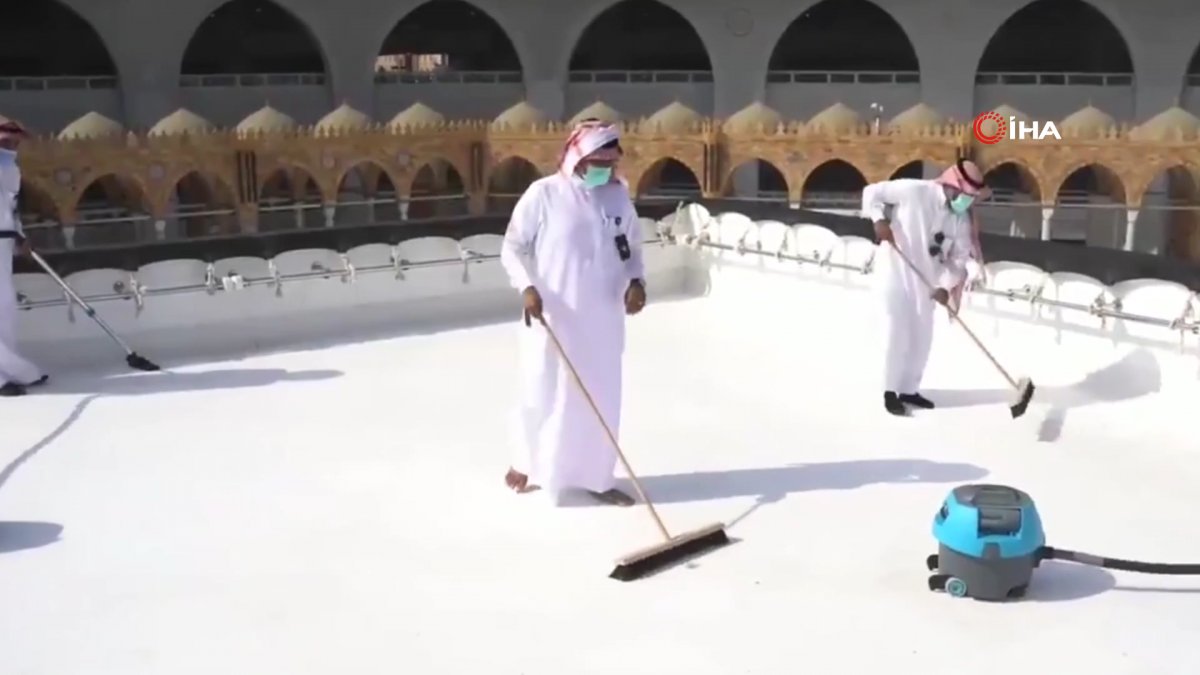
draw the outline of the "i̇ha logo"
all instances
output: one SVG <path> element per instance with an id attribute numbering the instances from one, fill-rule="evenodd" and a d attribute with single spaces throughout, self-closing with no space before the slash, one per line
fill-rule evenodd
<path id="1" fill-rule="evenodd" d="M 997 112 L 991 111 L 980 114 L 973 122 L 973 133 L 976 139 L 981 143 L 989 145 L 995 144 L 1004 139 L 1015 140 L 1025 140 L 1030 138 L 1040 140 L 1051 137 L 1057 140 L 1062 140 L 1054 122 L 1028 122 L 1017 120 L 1015 116 L 1010 116 L 1006 119 Z"/>

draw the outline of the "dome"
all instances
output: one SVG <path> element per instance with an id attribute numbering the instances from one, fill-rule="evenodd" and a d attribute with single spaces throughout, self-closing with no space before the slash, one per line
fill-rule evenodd
<path id="1" fill-rule="evenodd" d="M 545 123 L 547 118 L 541 111 L 526 102 L 522 101 L 504 111 L 494 119 L 492 126 L 501 129 L 527 129 Z"/>
<path id="2" fill-rule="evenodd" d="M 1006 104 L 1003 104 L 991 110 L 1007 120 L 1009 118 L 1014 118 L 1018 121 L 1030 122 L 1030 118 L 1024 113 Z"/>
<path id="3" fill-rule="evenodd" d="M 577 124 L 583 120 L 591 118 L 597 119 L 603 122 L 614 123 L 621 121 L 622 115 L 616 110 L 601 101 L 597 101 L 580 111 L 573 117 L 569 121 L 572 126 Z"/>
<path id="4" fill-rule="evenodd" d="M 1191 139 L 1200 133 L 1200 119 L 1178 106 L 1174 106 L 1160 113 L 1131 131 L 1130 136 L 1137 140 L 1150 141 L 1168 141 L 1180 139 Z"/>
<path id="5" fill-rule="evenodd" d="M 761 130 L 768 133 L 774 132 L 783 121 L 782 116 L 776 111 L 760 101 L 756 101 L 729 117 L 723 125 L 726 132 L 739 133 L 753 133 Z"/>
<path id="6" fill-rule="evenodd" d="M 364 130 L 371 127 L 372 121 L 370 117 L 345 103 L 323 117 L 315 126 L 315 131 L 329 131 Z"/>
<path id="7" fill-rule="evenodd" d="M 830 133 L 846 133 L 854 130 L 862 124 L 862 119 L 854 110 L 839 102 L 822 111 L 812 118 L 806 125 L 809 130 Z"/>
<path id="8" fill-rule="evenodd" d="M 155 124 L 149 131 L 149 135 L 155 136 L 164 135 L 197 135 L 211 132 L 216 129 L 209 121 L 184 108 L 180 108 Z"/>
<path id="9" fill-rule="evenodd" d="M 1085 107 L 1065 118 L 1057 126 L 1064 137 L 1091 138 L 1104 137 L 1111 129 L 1117 125 L 1115 118 L 1089 104 Z"/>
<path id="10" fill-rule="evenodd" d="M 656 112 L 641 123 L 640 128 L 643 132 L 654 133 L 689 133 L 696 124 L 702 121 L 700 114 L 679 102 L 675 101 Z"/>
<path id="11" fill-rule="evenodd" d="M 933 108 L 923 103 L 919 103 L 893 117 L 888 124 L 889 128 L 907 132 L 916 132 L 936 127 L 940 127 L 947 124 L 947 119 Z"/>
<path id="12" fill-rule="evenodd" d="M 445 116 L 420 102 L 417 102 L 395 115 L 389 123 L 390 127 L 396 128 L 436 126 L 445 122 Z"/>
<path id="13" fill-rule="evenodd" d="M 119 123 L 103 115 L 93 111 L 84 115 L 68 125 L 60 133 L 58 138 L 64 140 L 73 139 L 84 139 L 99 138 L 123 134 L 125 130 Z"/>
<path id="14" fill-rule="evenodd" d="M 264 107 L 246 117 L 237 125 L 236 130 L 241 133 L 290 131 L 297 128 L 299 124 L 292 118 L 266 104 Z"/>

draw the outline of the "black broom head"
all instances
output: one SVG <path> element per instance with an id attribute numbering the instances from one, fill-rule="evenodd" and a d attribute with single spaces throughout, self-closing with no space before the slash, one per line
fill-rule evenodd
<path id="1" fill-rule="evenodd" d="M 128 366 L 137 370 L 152 372 L 161 370 L 159 366 L 139 354 L 130 352 L 127 356 L 126 361 Z"/>
<path id="2" fill-rule="evenodd" d="M 1018 397 L 1015 403 L 1010 407 L 1012 418 L 1018 418 L 1025 414 L 1033 396 L 1035 389 L 1034 385 L 1029 378 L 1022 378 L 1018 383 Z"/>
<path id="3" fill-rule="evenodd" d="M 726 545 L 730 542 L 723 525 L 719 523 L 674 537 L 670 541 L 639 551 L 620 560 L 609 576 L 620 581 L 630 581 L 639 579 L 695 556 Z"/>

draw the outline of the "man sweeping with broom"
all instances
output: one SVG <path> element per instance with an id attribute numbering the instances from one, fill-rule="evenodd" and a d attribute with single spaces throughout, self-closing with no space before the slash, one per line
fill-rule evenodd
<path id="1" fill-rule="evenodd" d="M 23 233 L 18 213 L 17 199 L 21 186 L 21 172 L 17 162 L 17 149 L 26 132 L 19 124 L 9 121 L 0 124 L 0 396 L 11 397 L 25 395 L 27 387 L 44 383 L 48 378 L 37 366 L 17 353 L 16 322 L 18 310 L 12 276 L 13 256 L 19 254 L 29 254 L 29 244 Z"/>
<path id="2" fill-rule="evenodd" d="M 877 259 L 876 282 L 884 304 L 886 347 L 884 374 L 884 407 L 889 413 L 899 416 L 908 415 L 908 406 L 930 409 L 935 405 L 918 392 L 931 349 L 935 301 L 955 315 L 963 286 L 983 273 L 971 205 L 990 194 L 979 167 L 969 160 L 960 159 L 934 180 L 898 179 L 867 185 L 862 194 L 862 214 L 872 220 L 881 246 Z"/>
<path id="3" fill-rule="evenodd" d="M 565 490 L 582 490 L 604 503 L 628 506 L 635 500 L 615 487 L 614 469 L 618 458 L 596 413 L 600 414 L 614 434 L 619 427 L 622 392 L 622 361 L 625 339 L 625 316 L 639 313 L 646 303 L 640 224 L 627 187 L 614 172 L 622 154 L 617 127 L 591 119 L 576 126 L 565 144 L 559 171 L 532 183 L 515 206 L 504 240 L 500 259 L 513 287 L 523 294 L 525 330 L 521 336 L 521 399 L 518 407 L 516 459 L 506 475 L 507 486 L 520 493 L 544 487 L 556 501 Z M 555 337 L 587 390 L 577 386 L 558 352 Z M 533 324 L 544 320 L 553 333 Z"/>

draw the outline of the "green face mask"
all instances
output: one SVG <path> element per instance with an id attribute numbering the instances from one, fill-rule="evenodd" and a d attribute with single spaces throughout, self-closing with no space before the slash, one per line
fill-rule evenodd
<path id="1" fill-rule="evenodd" d="M 584 182 L 588 187 L 593 188 L 609 183 L 611 179 L 613 170 L 612 167 L 605 167 L 593 165 L 588 165 L 582 178 Z"/>
<path id="2" fill-rule="evenodd" d="M 951 210 L 960 215 L 966 214 L 973 203 L 975 197 L 965 194 L 959 194 L 950 201 L 950 206 Z"/>

